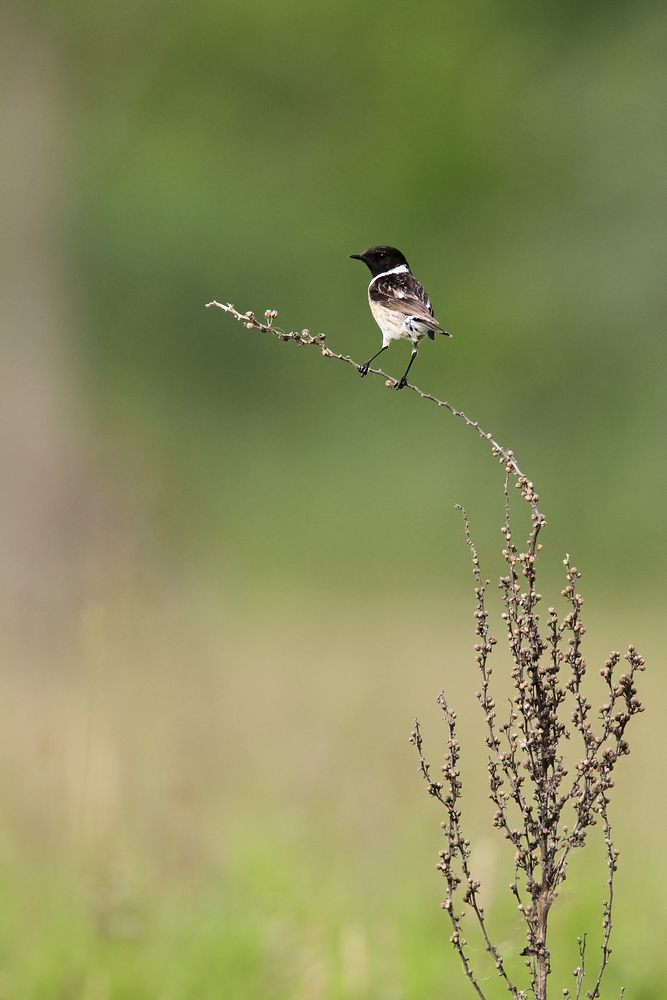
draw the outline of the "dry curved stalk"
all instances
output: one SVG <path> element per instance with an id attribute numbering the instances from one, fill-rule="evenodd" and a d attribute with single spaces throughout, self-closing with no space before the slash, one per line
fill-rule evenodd
<path id="1" fill-rule="evenodd" d="M 317 346 L 324 357 L 336 359 L 348 363 L 360 372 L 362 366 L 348 355 L 333 352 L 326 344 L 326 336 L 323 332 L 313 336 L 309 330 L 286 332 L 274 327 L 273 323 L 278 314 L 276 310 L 266 310 L 265 314 L 266 324 L 259 321 L 251 310 L 242 314 L 230 303 L 224 304 L 214 300 L 206 304 L 206 308 L 217 307 L 231 315 L 249 329 L 255 329 L 272 334 L 284 341 L 292 341 L 299 346 Z M 464 412 L 456 408 L 449 403 L 424 392 L 410 382 L 404 387 L 413 391 L 422 398 L 432 401 L 438 406 L 446 409 L 453 415 L 461 419 L 491 445 L 493 454 L 508 466 L 510 471 L 517 479 L 523 496 L 532 505 L 532 519 L 538 531 L 547 523 L 537 507 L 539 497 L 533 491 L 532 485 L 521 471 L 511 450 L 505 449 L 495 441 L 492 435 L 483 431 L 477 422 L 468 418 Z M 369 372 L 382 376 L 386 381 L 387 386 L 393 388 L 399 381 L 378 368 L 368 368 Z"/>

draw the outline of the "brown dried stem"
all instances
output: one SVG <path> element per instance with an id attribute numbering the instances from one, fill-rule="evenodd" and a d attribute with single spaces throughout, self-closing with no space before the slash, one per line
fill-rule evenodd
<path id="1" fill-rule="evenodd" d="M 348 363 L 360 372 L 362 366 L 348 355 L 343 355 L 332 351 L 326 344 L 326 336 L 323 332 L 313 336 L 309 330 L 286 332 L 273 326 L 274 321 L 278 314 L 276 310 L 266 310 L 265 314 L 266 324 L 259 321 L 251 310 L 242 314 L 230 303 L 224 304 L 214 300 L 206 304 L 206 308 L 217 307 L 228 313 L 249 329 L 255 329 L 272 334 L 284 341 L 292 341 L 299 346 L 317 346 L 324 357 L 336 359 Z M 547 523 L 537 507 L 538 497 L 533 491 L 532 485 L 521 471 L 511 450 L 502 448 L 491 434 L 483 431 L 478 422 L 467 417 L 465 413 L 449 403 L 424 392 L 410 382 L 404 387 L 413 391 L 422 398 L 429 400 L 461 419 L 491 445 L 493 454 L 509 467 L 509 471 L 518 479 L 517 487 L 521 488 L 523 497 L 531 504 L 534 529 L 537 533 Z M 387 386 L 392 388 L 399 382 L 379 368 L 368 368 L 369 372 L 382 376 L 386 381 Z"/>

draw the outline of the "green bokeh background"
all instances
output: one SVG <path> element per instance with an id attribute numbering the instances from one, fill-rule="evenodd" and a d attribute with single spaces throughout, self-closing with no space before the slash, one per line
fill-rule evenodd
<path id="1" fill-rule="evenodd" d="M 523 937 L 505 890 L 512 868 L 491 827 L 474 668 L 472 578 L 457 503 L 467 506 L 485 574 L 501 573 L 502 471 L 472 430 L 409 392 L 391 393 L 380 379 L 243 327 L 206 303 L 215 298 L 258 313 L 274 307 L 283 328 L 326 332 L 328 345 L 363 362 L 380 344 L 366 301 L 367 271 L 347 256 L 382 241 L 402 248 L 453 339 L 424 344 L 413 370 L 417 385 L 463 409 L 514 453 L 538 488 L 547 521 L 540 584 L 549 604 L 558 602 L 565 551 L 584 572 L 592 695 L 601 698 L 596 669 L 610 650 L 634 642 L 647 658 L 646 711 L 619 776 L 615 817 L 622 852 L 610 997 L 661 997 L 667 987 L 662 931 L 665 923 L 664 625 L 667 242 L 667 13 L 659 2 L 327 2 L 94 0 L 6 3 L 0 9 L 0 225 L 2 653 L 0 725 L 0 997 L 125 998 L 458 998 L 472 994 L 450 949 L 435 870 L 440 818 L 420 785 L 406 739 L 416 713 L 423 721 L 433 762 L 444 746 L 434 698 L 442 686 L 459 711 L 469 830 L 495 934 L 518 972 Z M 590 931 L 590 967 L 597 965 L 605 864 L 593 848 L 576 863 L 554 914 L 554 995 L 571 982 L 578 933 Z M 398 376 L 408 360 L 406 344 L 382 355 L 385 369 Z"/>

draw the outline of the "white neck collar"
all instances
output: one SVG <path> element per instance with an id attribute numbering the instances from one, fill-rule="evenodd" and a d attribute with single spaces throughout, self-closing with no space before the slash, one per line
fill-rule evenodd
<path id="1" fill-rule="evenodd" d="M 376 280 L 377 278 L 393 274 L 400 274 L 409 273 L 409 267 L 405 264 L 401 264 L 391 269 L 376 275 L 372 279 L 372 281 Z"/>

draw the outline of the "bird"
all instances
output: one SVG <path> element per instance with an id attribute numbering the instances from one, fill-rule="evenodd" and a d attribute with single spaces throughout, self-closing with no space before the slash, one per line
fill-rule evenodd
<path id="1" fill-rule="evenodd" d="M 394 386 L 400 391 L 407 383 L 407 376 L 417 355 L 420 341 L 427 335 L 434 341 L 437 332 L 445 336 L 452 336 L 437 323 L 431 303 L 423 286 L 413 275 L 404 255 L 395 247 L 384 245 L 372 246 L 361 254 L 350 254 L 350 258 L 363 261 L 371 271 L 372 278 L 368 288 L 368 296 L 371 312 L 381 331 L 383 339 L 381 349 L 359 368 L 361 377 L 367 375 L 372 361 L 388 348 L 392 339 L 408 339 L 412 344 L 412 355 L 405 374 Z"/>

